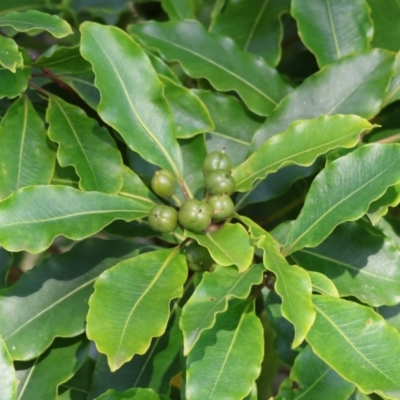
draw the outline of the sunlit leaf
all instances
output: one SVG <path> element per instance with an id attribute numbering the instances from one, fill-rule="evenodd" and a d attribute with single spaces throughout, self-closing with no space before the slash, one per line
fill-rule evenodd
<path id="1" fill-rule="evenodd" d="M 157 394 L 154 390 L 150 389 L 140 388 L 135 389 L 130 389 L 122 393 L 111 389 L 106 392 L 99 397 L 96 398 L 96 400 L 155 400 L 170 400 L 165 396 Z"/>
<path id="2" fill-rule="evenodd" d="M 311 280 L 313 293 L 314 292 L 316 292 L 334 297 L 339 297 L 339 294 L 337 289 L 333 282 L 325 275 L 321 273 L 314 271 L 308 271 Z"/>
<path id="3" fill-rule="evenodd" d="M 4 399 L 15 400 L 17 399 L 17 383 L 15 370 L 13 364 L 12 359 L 9 353 L 6 344 L 0 336 L 0 367 L 1 395 Z"/>
<path id="4" fill-rule="evenodd" d="M 23 67 L 23 61 L 22 56 L 15 41 L 13 39 L 2 36 L 0 36 L 0 65 L 8 69 L 15 74 L 17 67 Z"/>

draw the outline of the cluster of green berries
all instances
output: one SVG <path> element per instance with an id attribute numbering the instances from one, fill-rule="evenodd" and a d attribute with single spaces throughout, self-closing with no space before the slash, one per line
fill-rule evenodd
<path id="1" fill-rule="evenodd" d="M 211 220 L 220 220 L 228 218 L 234 212 L 234 205 L 230 197 L 235 189 L 235 183 L 234 179 L 231 175 L 232 163 L 230 157 L 222 152 L 212 152 L 206 156 L 202 168 L 205 180 L 207 190 L 211 196 L 207 201 L 202 201 L 195 199 L 189 199 L 183 202 L 178 211 L 172 207 L 164 205 L 157 205 L 151 211 L 148 219 L 150 227 L 157 231 L 166 233 L 171 232 L 177 228 L 178 223 L 184 228 L 193 232 L 202 232 L 211 224 Z M 174 194 L 177 184 L 175 177 L 169 170 L 158 170 L 154 175 L 151 182 L 151 188 L 159 197 L 169 197 Z"/>

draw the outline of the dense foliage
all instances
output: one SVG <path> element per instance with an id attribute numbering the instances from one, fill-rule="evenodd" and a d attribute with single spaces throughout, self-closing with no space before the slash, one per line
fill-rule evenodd
<path id="1" fill-rule="evenodd" d="M 400 65 L 400 0 L 163 0 L 159 1 L 1 0 L 0 7 L 0 400 L 108 400 L 127 399 L 150 400 L 269 400 L 333 400 L 400 399 L 400 224 L 397 206 L 400 202 Z"/>

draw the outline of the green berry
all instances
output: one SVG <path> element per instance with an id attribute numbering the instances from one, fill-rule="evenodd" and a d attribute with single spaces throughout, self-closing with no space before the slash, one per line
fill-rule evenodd
<path id="1" fill-rule="evenodd" d="M 220 152 L 215 151 L 208 154 L 204 160 L 202 168 L 204 176 L 207 176 L 211 172 L 218 170 L 221 170 L 229 174 L 232 168 L 232 162 L 230 158 L 227 154 Z"/>
<path id="2" fill-rule="evenodd" d="M 176 181 L 175 177 L 173 173 L 167 170 L 159 170 L 155 172 L 155 173 L 151 181 L 151 187 L 155 194 L 161 197 L 169 197 L 175 192 L 176 186 Z"/>
<path id="3" fill-rule="evenodd" d="M 156 231 L 166 233 L 174 231 L 177 227 L 178 223 L 178 212 L 174 208 L 164 205 L 158 205 L 153 207 L 149 214 L 148 221 L 151 228 Z"/>
<path id="4" fill-rule="evenodd" d="M 210 206 L 205 202 L 194 199 L 189 199 L 191 200 L 187 200 L 181 205 L 178 216 L 179 222 L 185 229 L 195 232 L 200 232 L 206 229 L 210 225 L 212 216 L 212 210 Z"/>
<path id="5" fill-rule="evenodd" d="M 206 186 L 208 190 L 212 195 L 216 195 L 222 193 L 228 194 L 229 195 L 234 192 L 236 184 L 234 178 L 229 174 L 223 171 L 219 170 L 215 171 L 209 173 L 206 177 Z"/>
<path id="6" fill-rule="evenodd" d="M 195 242 L 193 242 L 184 248 L 184 253 L 186 257 L 188 267 L 193 271 L 196 272 L 207 270 L 210 268 L 214 261 L 211 257 L 208 251 L 205 247 L 199 245 Z"/>
<path id="7" fill-rule="evenodd" d="M 208 201 L 208 205 L 209 204 L 213 210 L 213 219 L 225 219 L 229 217 L 233 213 L 235 208 L 234 204 L 229 195 L 225 194 L 220 194 L 211 197 Z"/>

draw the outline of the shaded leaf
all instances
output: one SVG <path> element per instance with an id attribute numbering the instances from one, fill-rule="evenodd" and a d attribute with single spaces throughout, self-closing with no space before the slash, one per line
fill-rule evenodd
<path id="1" fill-rule="evenodd" d="M 312 119 L 322 115 L 341 114 L 354 114 L 367 119 L 371 118 L 379 112 L 383 105 L 386 88 L 393 73 L 393 67 L 394 57 L 392 52 L 376 49 L 346 57 L 331 65 L 325 67 L 302 82 L 303 83 L 284 99 L 255 134 L 252 141 L 251 150 L 256 151 L 262 143 L 271 137 L 288 129 L 289 125 L 293 122 L 300 119 Z"/>
<path id="2" fill-rule="evenodd" d="M 323 361 L 314 354 L 310 346 L 307 346 L 297 357 L 293 366 L 290 371 L 290 377 L 285 380 L 281 385 L 279 392 L 276 398 L 278 400 L 291 400 L 303 398 L 309 400 L 320 400 L 322 392 L 325 400 L 347 400 L 350 394 L 355 390 L 355 385 L 345 380 Z"/>
<path id="3" fill-rule="evenodd" d="M 55 159 L 55 154 L 50 148 L 46 140 L 46 132 L 43 121 L 38 115 L 28 98 L 23 96 L 12 104 L 3 118 L 0 125 L 0 200 L 8 197 L 12 192 L 29 185 L 37 185 L 50 183 L 54 171 Z"/>
<path id="4" fill-rule="evenodd" d="M 176 127 L 176 138 L 189 138 L 197 134 L 206 132 L 210 130 L 214 129 L 214 124 L 206 107 L 193 91 L 177 84 L 165 76 L 159 75 L 161 82 L 165 85 L 164 92 L 166 98 L 171 108 L 173 114 Z"/>
<path id="5" fill-rule="evenodd" d="M 57 157 L 60 167 L 73 166 L 80 177 L 79 186 L 81 190 L 111 193 L 118 193 L 123 185 L 122 168 L 122 157 L 107 129 L 98 125 L 97 121 L 88 117 L 80 107 L 72 105 L 55 96 L 50 96 L 45 120 L 50 124 L 48 134 L 51 140 L 58 143 Z"/>
<path id="6" fill-rule="evenodd" d="M 166 396 L 160 395 L 151 389 L 138 388 L 136 389 L 130 389 L 122 393 L 116 391 L 112 389 L 109 390 L 95 400 L 128 400 L 132 399 L 137 400 L 170 400 Z"/>
<path id="7" fill-rule="evenodd" d="M 296 121 L 284 132 L 269 139 L 243 163 L 234 169 L 232 174 L 236 181 L 236 191 L 246 191 L 250 189 L 254 181 L 265 178 L 270 173 L 275 172 L 284 166 L 292 164 L 307 166 L 311 165 L 317 157 L 336 147 L 353 147 L 358 143 L 361 133 L 374 127 L 368 121 L 354 115 L 336 115 L 332 116 L 324 116 L 311 120 Z"/>
<path id="8" fill-rule="evenodd" d="M 304 206 L 299 216 L 293 225 L 282 252 L 287 255 L 304 247 L 314 247 L 323 241 L 333 230 L 339 224 L 346 221 L 356 220 L 366 213 L 371 203 L 383 195 L 388 187 L 400 182 L 400 145 L 396 144 L 381 145 L 377 144 L 363 146 L 351 153 L 338 159 L 327 166 L 314 180 L 307 195 Z"/>
<path id="9" fill-rule="evenodd" d="M 6 345 L 0 336 L 0 362 L 1 392 L 1 396 L 5 399 L 9 400 L 13 400 L 17 399 L 17 386 L 16 373 L 13 364 L 12 359 L 9 353 Z"/>
<path id="10" fill-rule="evenodd" d="M 182 84 L 178 77 L 171 69 L 169 65 L 163 60 L 159 57 L 155 55 L 150 51 L 145 49 L 147 55 L 152 65 L 156 72 L 160 75 L 162 75 L 168 78 L 175 83 L 179 85 L 183 85 Z"/>
<path id="11" fill-rule="evenodd" d="M 315 319 L 315 312 L 311 301 L 312 287 L 311 280 L 307 272 L 296 265 L 289 265 L 279 251 L 279 244 L 268 233 L 257 243 L 257 247 L 264 251 L 263 260 L 265 268 L 270 271 L 275 275 L 276 279 L 274 286 L 275 291 L 282 299 L 282 315 L 294 325 L 295 329 L 295 337 L 292 346 L 293 349 L 300 345 L 306 336 Z"/>
<path id="12" fill-rule="evenodd" d="M 285 84 L 275 69 L 268 66 L 265 61 L 255 56 L 241 52 L 229 38 L 221 38 L 214 34 L 208 33 L 202 25 L 196 21 L 187 20 L 179 22 L 158 23 L 153 21 L 142 24 L 132 25 L 129 29 L 130 33 L 141 40 L 148 47 L 155 48 L 169 61 L 179 61 L 187 74 L 195 78 L 206 78 L 217 90 L 224 91 L 236 90 L 243 99 L 251 111 L 261 115 L 268 115 L 285 95 L 289 92 L 290 88 Z"/>
<path id="13" fill-rule="evenodd" d="M 373 35 L 373 27 L 372 22 L 369 17 L 369 9 L 366 0 L 355 0 L 351 2 L 344 0 L 335 1 L 317 0 L 292 0 L 291 14 L 297 21 L 298 32 L 303 42 L 313 53 L 316 56 L 319 66 L 329 64 L 350 54 L 367 50 Z"/>
<path id="14" fill-rule="evenodd" d="M 167 14 L 170 20 L 174 21 L 178 20 L 191 19 L 195 19 L 195 3 L 191 0 L 162 0 L 161 4 L 163 8 Z"/>
<path id="15" fill-rule="evenodd" d="M 57 389 L 60 384 L 69 380 L 82 365 L 87 356 L 89 348 L 87 340 L 78 337 L 70 339 L 56 339 L 51 348 L 49 349 L 37 359 L 23 362 L 19 361 L 15 363 L 16 373 L 18 381 L 18 400 L 30 400 L 35 398 L 40 399 L 56 400 L 57 396 Z"/>
<path id="16" fill-rule="evenodd" d="M 282 15 L 288 12 L 290 7 L 290 0 L 253 0 L 251 6 L 244 0 L 229 0 L 222 14 L 218 16 L 212 30 L 213 32 L 223 36 L 228 36 L 233 39 L 240 49 L 245 51 L 263 56 L 270 65 L 275 66 L 279 61 L 281 54 L 280 43 L 283 36 L 283 28 L 280 20 Z"/>
<path id="17" fill-rule="evenodd" d="M 184 230 L 186 236 L 196 240 L 199 244 L 207 248 L 215 262 L 220 265 L 227 266 L 236 265 L 240 273 L 249 268 L 253 260 L 254 248 L 252 245 L 248 234 L 242 225 L 226 223 L 220 229 L 204 233 L 195 233 Z"/>
<path id="18" fill-rule="evenodd" d="M 38 253 L 48 248 L 56 236 L 63 235 L 75 241 L 91 235 L 99 231 L 105 226 L 116 219 L 133 220 L 147 216 L 151 207 L 140 202 L 120 196 L 96 192 L 82 192 L 67 186 L 31 186 L 20 190 L 14 193 L 4 201 L 0 202 L 0 244 L 8 250 L 13 251 L 27 250 L 34 253 Z M 31 207 L 25 207 L 28 202 Z"/>
<path id="19" fill-rule="evenodd" d="M 315 353 L 347 380 L 354 383 L 365 393 L 370 393 L 374 391 L 394 400 L 400 396 L 400 371 L 396 360 L 400 357 L 400 344 L 399 335 L 396 330 L 385 323 L 384 319 L 370 308 L 356 303 L 340 299 L 318 295 L 313 297 L 314 307 L 317 313 L 316 319 L 307 336 L 307 340 Z M 340 353 L 344 357 L 337 357 Z"/>
<path id="20" fill-rule="evenodd" d="M 89 300 L 90 308 L 87 319 L 87 334 L 90 339 L 95 341 L 99 351 L 107 355 L 111 371 L 114 371 L 126 362 L 132 359 L 134 354 L 143 354 L 148 350 L 152 338 L 162 335 L 166 328 L 169 314 L 169 304 L 171 300 L 182 295 L 183 287 L 187 274 L 187 269 L 184 257 L 178 253 L 177 248 L 155 251 L 123 261 L 100 275 L 95 284 L 95 291 Z"/>
<path id="21" fill-rule="evenodd" d="M 387 89 L 385 98 L 384 103 L 385 106 L 399 99 L 400 99 L 400 52 L 396 54 L 394 68 L 394 73 Z M 396 134 L 398 131 L 398 129 L 396 129 Z"/>
<path id="22" fill-rule="evenodd" d="M 260 373 L 263 353 L 263 328 L 255 313 L 253 301 L 241 301 L 231 305 L 226 312 L 218 315 L 216 323 L 212 328 L 204 332 L 187 358 L 187 367 L 186 397 L 191 400 L 216 399 L 228 398 L 233 399 L 243 399 L 252 389 L 253 383 Z M 238 364 L 244 366 L 238 368 Z"/>
<path id="23" fill-rule="evenodd" d="M 387 189 L 384 195 L 377 200 L 372 202 L 368 210 L 368 216 L 372 224 L 374 225 L 378 222 L 380 218 L 388 213 L 389 207 L 393 207 L 397 206 L 400 202 L 400 184 L 392 186 Z"/>
<path id="24" fill-rule="evenodd" d="M 70 186 L 75 188 L 78 189 L 79 183 L 79 178 L 75 171 L 75 170 L 72 166 L 63 168 L 56 162 L 55 170 L 51 181 L 51 185 L 61 185 Z"/>
<path id="25" fill-rule="evenodd" d="M 400 39 L 400 28 L 398 24 L 398 21 L 400 17 L 400 4 L 398 0 L 387 0 L 382 8 L 382 3 L 378 0 L 367 0 L 371 12 L 370 16 L 372 20 L 374 29 L 372 42 L 372 46 L 386 49 L 398 52 L 400 49 L 399 43 Z"/>
<path id="26" fill-rule="evenodd" d="M 333 281 L 341 296 L 353 296 L 372 306 L 389 305 L 394 305 L 400 302 L 400 249 L 393 241 L 380 233 L 377 229 L 357 221 L 345 223 L 336 228 L 323 243 L 313 249 L 305 249 L 290 255 L 298 264 L 309 270 L 320 272 Z"/>
<path id="27" fill-rule="evenodd" d="M 2 0 L 0 4 L 0 13 L 1 15 L 16 10 L 20 11 L 24 10 L 41 9 L 45 8 L 46 0 Z"/>
<path id="28" fill-rule="evenodd" d="M 0 247 L 0 289 L 2 289 L 6 287 L 8 273 L 13 261 L 13 257 L 12 253 L 8 252 L 4 249 Z"/>
<path id="29" fill-rule="evenodd" d="M 262 264 L 257 264 L 252 266 L 243 273 L 239 273 L 236 268 L 230 267 L 227 268 L 219 266 L 212 273 L 204 272 L 202 280 L 183 308 L 180 324 L 183 333 L 184 341 L 184 355 L 189 354 L 204 331 L 213 327 L 215 323 L 217 314 L 226 311 L 228 307 L 228 301 L 234 298 L 243 299 L 247 298 L 253 285 L 262 283 L 264 269 Z"/>
<path id="30" fill-rule="evenodd" d="M 325 275 L 321 273 L 314 271 L 309 271 L 308 273 L 310 277 L 312 285 L 312 291 L 334 297 L 339 297 L 339 294 L 337 289 L 333 282 Z"/>
<path id="31" fill-rule="evenodd" d="M 15 34 L 18 32 L 24 32 L 32 36 L 36 35 L 44 31 L 48 32 L 56 38 L 61 38 L 72 34 L 73 32 L 70 26 L 67 22 L 56 15 L 52 15 L 35 10 L 31 10 L 20 12 L 14 11 L 0 17 L 0 26 L 9 34 Z"/>
<path id="32" fill-rule="evenodd" d="M 385 319 L 387 323 L 393 327 L 400 333 L 400 304 L 398 304 L 394 306 L 384 306 L 377 308 L 377 312 Z"/>
<path id="33" fill-rule="evenodd" d="M 23 60 L 16 43 L 13 39 L 2 36 L 0 36 L 0 65 L 8 69 L 15 74 L 17 67 L 23 67 Z"/>
<path id="34" fill-rule="evenodd" d="M 194 90 L 194 92 L 202 101 L 206 105 L 215 124 L 215 128 L 207 134 L 206 143 L 208 152 L 217 151 L 221 151 L 224 147 L 226 152 L 231 158 L 234 166 L 238 165 L 246 159 L 252 137 L 254 133 L 259 127 L 264 120 L 264 118 L 251 113 L 242 102 L 230 95 L 211 91 L 199 90 Z"/>
<path id="35" fill-rule="evenodd" d="M 91 239 L 77 244 L 68 252 L 50 257 L 25 274 L 12 286 L 0 292 L 0 332 L 10 350 L 10 354 L 14 360 L 29 360 L 39 356 L 48 348 L 55 337 L 71 337 L 84 332 L 86 315 L 89 309 L 88 300 L 93 291 L 93 283 L 102 272 L 124 259 L 132 257 L 140 252 L 141 246 L 137 244 L 121 241 L 107 241 L 96 239 Z M 32 342 L 32 334 L 36 338 Z"/>
<path id="36" fill-rule="evenodd" d="M 148 161 L 159 166 L 173 171 L 181 183 L 183 183 L 182 173 L 183 165 L 179 147 L 175 137 L 175 131 L 171 113 L 163 94 L 163 86 L 142 48 L 134 42 L 131 38 L 118 28 L 87 22 L 81 25 L 82 38 L 81 53 L 93 66 L 96 77 L 96 85 L 99 89 L 101 94 L 101 100 L 97 110 L 102 119 L 120 133 L 130 148 L 138 153 Z M 131 68 L 135 68 L 135 74 L 131 74 Z"/>

